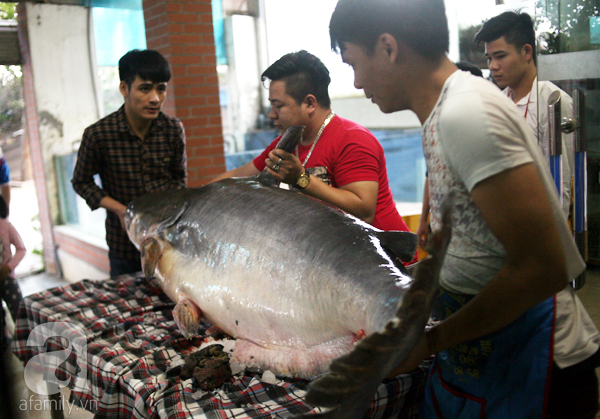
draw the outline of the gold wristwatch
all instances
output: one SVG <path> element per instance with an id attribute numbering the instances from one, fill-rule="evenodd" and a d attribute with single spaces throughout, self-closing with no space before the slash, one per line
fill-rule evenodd
<path id="1" fill-rule="evenodd" d="M 310 174 L 306 169 L 305 172 L 299 176 L 299 177 L 296 182 L 297 186 L 303 189 L 307 187 L 309 185 L 310 181 Z"/>

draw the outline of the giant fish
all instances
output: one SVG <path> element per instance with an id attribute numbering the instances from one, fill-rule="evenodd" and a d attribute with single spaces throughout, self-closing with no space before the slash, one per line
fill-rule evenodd
<path id="1" fill-rule="evenodd" d="M 125 224 L 129 237 L 141 252 L 143 270 L 147 277 L 156 277 L 169 297 L 177 303 L 173 315 L 184 337 L 196 335 L 201 317 L 237 340 L 231 360 L 248 367 L 271 371 L 278 375 L 312 379 L 327 372 L 332 359 L 348 353 L 361 338 L 385 330 L 387 324 L 397 318 L 397 308 L 408 305 L 404 300 L 413 281 L 400 260 L 411 261 L 416 250 L 416 236 L 409 232 L 383 232 L 334 207 L 296 191 L 279 188 L 277 180 L 266 171 L 255 177 L 225 179 L 203 187 L 163 191 L 136 198 L 126 207 Z M 291 152 L 302 136 L 302 128 L 292 127 L 286 131 L 278 147 Z M 413 327 L 422 332 L 430 307 L 413 305 L 411 312 L 418 311 L 420 322 Z M 433 285 L 436 275 L 426 275 L 422 282 Z M 417 337 L 411 335 L 404 345 L 411 346 Z"/>
<path id="2" fill-rule="evenodd" d="M 442 221 L 440 230 L 430 235 L 428 249 L 429 255 L 413 267 L 412 272 L 414 280 L 404 295 L 395 315 L 381 331 L 376 331 L 358 342 L 349 352 L 333 360 L 329 366 L 330 374 L 323 375 L 309 384 L 306 396 L 306 401 L 316 406 L 326 408 L 324 412 L 316 415 L 299 415 L 296 419 L 359 419 L 363 417 L 382 379 L 389 375 L 409 354 L 420 334 L 424 332 L 437 290 L 439 276 L 451 235 L 450 229 L 454 197 L 450 196 L 442 207 Z"/>

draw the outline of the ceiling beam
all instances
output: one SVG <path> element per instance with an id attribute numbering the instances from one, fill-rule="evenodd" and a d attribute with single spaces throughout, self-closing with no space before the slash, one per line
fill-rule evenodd
<path id="1" fill-rule="evenodd" d="M 13 20 L 0 20 L 0 65 L 19 65 L 22 63 L 19 45 L 18 43 L 17 22 Z"/>
<path id="2" fill-rule="evenodd" d="M 13 0 L 5 0 L 5 2 L 10 3 L 10 2 L 15 3 L 22 2 L 22 1 L 26 2 L 35 3 L 51 4 L 66 5 L 76 5 L 83 6 L 86 4 L 85 0 L 17 0 L 19 1 Z"/>

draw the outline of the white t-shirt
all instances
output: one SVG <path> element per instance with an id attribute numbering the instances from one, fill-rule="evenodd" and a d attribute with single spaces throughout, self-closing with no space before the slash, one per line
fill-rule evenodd
<path id="1" fill-rule="evenodd" d="M 547 162 L 549 163 L 549 140 L 548 117 L 548 100 L 551 94 L 555 91 L 561 92 L 561 118 L 567 117 L 573 119 L 572 99 L 568 94 L 549 81 L 538 81 L 537 76 L 534 80 L 530 93 L 517 102 L 515 104 L 525 118 L 527 123 L 534 135 L 538 140 L 538 144 Z M 569 212 L 572 192 L 571 189 L 574 166 L 574 154 L 573 133 L 564 134 L 564 132 L 561 137 L 562 141 L 562 152 L 561 156 L 562 168 L 562 206 L 565 216 L 569 217 Z M 512 90 L 508 87 L 502 91 L 512 100 Z"/>
<path id="2" fill-rule="evenodd" d="M 450 193 L 454 193 L 454 210 L 452 222 L 452 236 L 440 276 L 440 284 L 449 291 L 471 295 L 478 294 L 505 264 L 506 254 L 503 246 L 488 228 L 470 194 L 476 184 L 494 175 L 524 164 L 533 162 L 540 173 L 549 196 L 564 247 L 569 277 L 577 277 L 586 267 L 580 255 L 562 211 L 548 167 L 538 145 L 519 110 L 500 90 L 488 81 L 457 70 L 446 82 L 436 105 L 423 126 L 423 148 L 428 168 L 432 230 L 439 229 L 441 205 Z M 599 348 L 600 336 L 572 289 L 568 287 L 557 297 L 557 317 L 555 339 L 555 360 L 560 367 L 572 365 L 592 355 Z"/>

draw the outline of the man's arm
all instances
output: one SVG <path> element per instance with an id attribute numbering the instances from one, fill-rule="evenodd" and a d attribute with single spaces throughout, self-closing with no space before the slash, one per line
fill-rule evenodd
<path id="1" fill-rule="evenodd" d="M 125 205 L 114 199 L 109 196 L 106 196 L 100 200 L 99 206 L 115 213 L 119 217 L 123 230 L 127 231 L 126 230 L 124 222 L 124 217 L 126 209 L 126 205 Z"/>
<path id="2" fill-rule="evenodd" d="M 212 183 L 223 179 L 235 177 L 245 177 L 254 176 L 260 173 L 258 169 L 257 169 L 254 164 L 252 160 L 244 165 L 232 170 L 226 172 L 220 175 L 208 183 Z"/>
<path id="3" fill-rule="evenodd" d="M 373 222 L 375 216 L 378 193 L 378 182 L 366 181 L 355 182 L 336 188 L 329 185 L 315 177 L 311 177 L 311 181 L 308 187 L 303 190 L 304 193 L 313 197 L 329 203 L 345 211 L 370 224 Z"/>
<path id="4" fill-rule="evenodd" d="M 573 133 L 562 133 L 562 149 L 563 179 L 563 212 L 569 217 L 570 206 L 573 193 L 572 186 L 575 168 L 574 159 L 575 154 Z M 571 97 L 565 92 L 561 90 L 561 120 L 565 118 L 574 119 L 573 110 L 573 102 Z"/>
<path id="5" fill-rule="evenodd" d="M 173 174 L 173 178 L 175 182 L 177 187 L 185 188 L 187 185 L 187 166 L 186 145 L 186 141 L 185 132 L 183 124 L 179 121 L 180 130 L 179 137 L 176 142 L 175 155 L 171 169 Z"/>
<path id="6" fill-rule="evenodd" d="M 472 196 L 490 229 L 506 249 L 506 264 L 489 283 L 471 301 L 421 337 L 414 351 L 397 371 L 406 371 L 415 367 L 424 359 L 433 354 L 462 342 L 480 337 L 498 330 L 514 321 L 530 308 L 561 291 L 568 283 L 566 264 L 562 243 L 546 191 L 533 162 L 493 176 L 477 184 L 472 192 Z"/>
<path id="7" fill-rule="evenodd" d="M 73 177 L 71 181 L 75 192 L 83 198 L 91 209 L 94 210 L 98 208 L 102 199 L 109 195 L 94 182 L 94 177 L 99 171 L 99 165 L 100 157 L 93 147 L 92 140 L 88 133 L 84 132 L 81 144 L 78 153 L 75 167 Z"/>
<path id="8" fill-rule="evenodd" d="M 419 224 L 416 232 L 418 239 L 419 244 L 423 249 L 427 246 L 430 232 L 429 219 L 430 206 L 429 201 L 429 192 L 428 179 L 426 176 L 423 194 L 423 198 L 422 209 L 421 214 L 419 220 Z"/>

